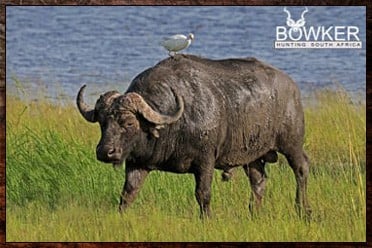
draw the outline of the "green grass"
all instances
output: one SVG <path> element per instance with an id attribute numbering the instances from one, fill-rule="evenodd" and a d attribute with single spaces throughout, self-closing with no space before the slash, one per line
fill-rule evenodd
<path id="1" fill-rule="evenodd" d="M 311 170 L 308 188 L 309 199 L 313 209 L 313 218 L 309 223 L 298 218 L 294 207 L 295 181 L 293 173 L 282 156 L 276 164 L 267 165 L 269 179 L 262 209 L 254 218 L 248 214 L 249 183 L 242 169 L 237 170 L 230 182 L 220 182 L 220 172 L 216 171 L 212 187 L 212 220 L 200 221 L 198 208 L 194 195 L 194 180 L 192 175 L 152 172 L 146 181 L 133 205 L 122 216 L 116 212 L 124 177 L 123 169 L 115 170 L 109 165 L 103 164 L 95 160 L 95 148 L 100 136 L 99 125 L 88 123 L 81 117 L 73 103 L 63 102 L 56 104 L 46 100 L 25 101 L 22 94 L 7 96 L 6 177 L 7 216 L 6 237 L 8 242 L 17 241 L 355 241 L 366 241 L 366 188 L 365 155 L 366 109 L 365 104 L 353 104 L 345 91 L 341 89 L 335 91 L 322 91 L 314 94 L 306 105 L 306 137 L 305 148 L 311 160 Z"/>

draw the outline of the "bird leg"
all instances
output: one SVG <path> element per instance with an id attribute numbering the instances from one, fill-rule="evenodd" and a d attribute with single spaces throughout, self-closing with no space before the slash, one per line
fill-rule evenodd
<path id="1" fill-rule="evenodd" d="M 177 53 L 173 51 L 169 51 L 168 55 L 173 58 L 176 54 Z"/>

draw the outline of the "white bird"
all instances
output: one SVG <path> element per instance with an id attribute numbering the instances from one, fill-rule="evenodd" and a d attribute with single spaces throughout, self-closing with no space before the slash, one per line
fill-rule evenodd
<path id="1" fill-rule="evenodd" d="M 191 43 L 194 38 L 194 36 L 191 32 L 187 37 L 185 35 L 179 34 L 174 35 L 164 38 L 162 42 L 160 43 L 163 47 L 169 51 L 169 55 L 172 56 L 172 51 L 175 55 L 175 53 L 188 47 Z"/>

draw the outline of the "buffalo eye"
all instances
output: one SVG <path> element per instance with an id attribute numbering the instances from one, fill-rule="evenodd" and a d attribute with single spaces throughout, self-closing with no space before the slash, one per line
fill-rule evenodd
<path id="1" fill-rule="evenodd" d="M 126 120 L 127 119 L 120 119 L 119 121 L 118 119 L 118 124 L 123 128 L 128 129 L 126 128 L 131 128 L 135 126 L 135 122 Z"/>
<path id="2" fill-rule="evenodd" d="M 129 128 L 134 126 L 134 123 L 133 122 L 129 122 L 125 124 L 126 127 L 130 127 Z"/>

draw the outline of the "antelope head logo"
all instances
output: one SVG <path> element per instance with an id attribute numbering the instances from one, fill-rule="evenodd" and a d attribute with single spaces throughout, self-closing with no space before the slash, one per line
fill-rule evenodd
<path id="1" fill-rule="evenodd" d="M 302 12 L 301 17 L 299 20 L 295 21 L 291 18 L 291 15 L 289 11 L 284 6 L 284 12 L 286 12 L 288 16 L 287 17 L 286 23 L 294 32 L 298 32 L 300 28 L 304 26 L 306 22 L 304 16 L 307 11 L 308 13 L 308 9 L 309 8 L 305 7 L 305 10 Z"/>

